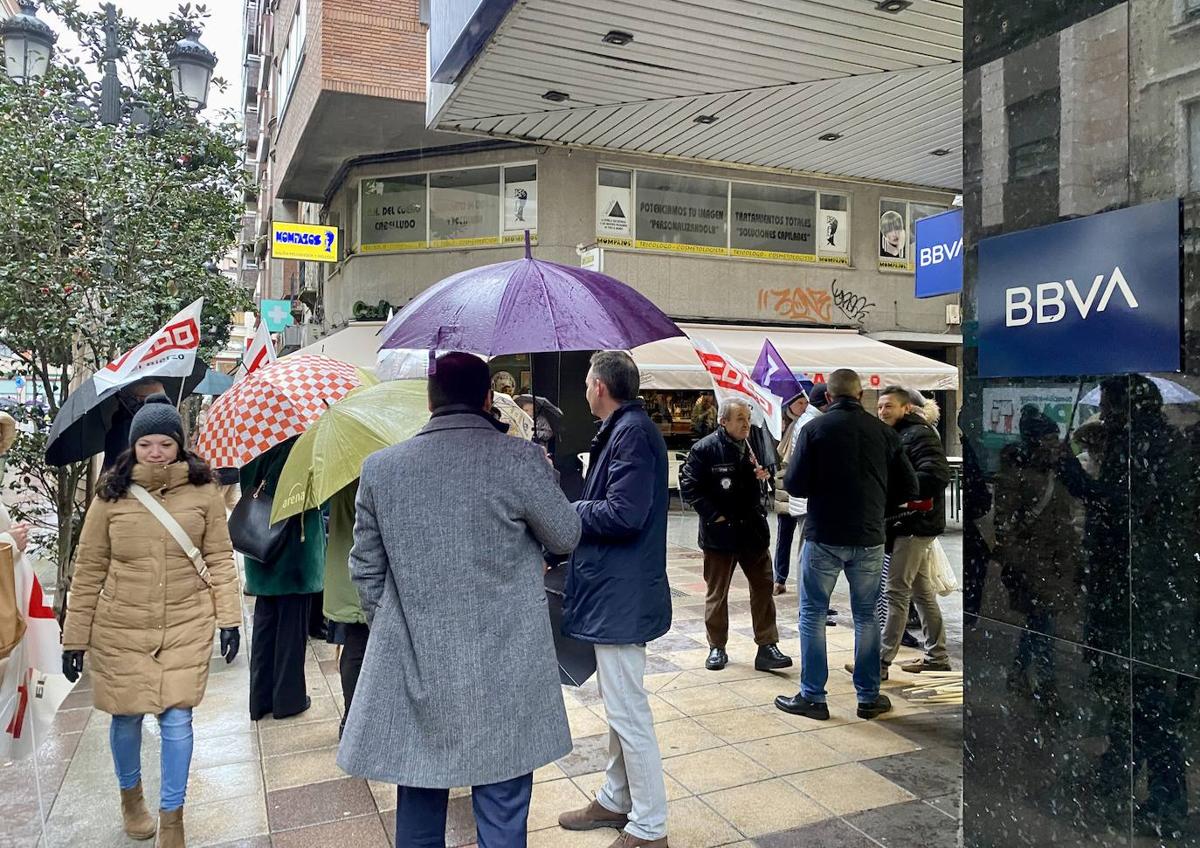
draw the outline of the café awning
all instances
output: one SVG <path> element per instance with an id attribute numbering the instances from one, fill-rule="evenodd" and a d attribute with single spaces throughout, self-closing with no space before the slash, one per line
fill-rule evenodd
<path id="1" fill-rule="evenodd" d="M 680 327 L 689 335 L 709 339 L 724 353 L 751 369 L 758 358 L 765 338 L 769 338 L 787 363 L 799 376 L 820 381 L 839 368 L 851 368 L 859 373 L 867 390 L 895 383 L 919 390 L 956 390 L 960 387 L 957 367 L 867 337 L 854 330 L 793 328 L 760 325 L 754 326 L 681 323 Z M 631 352 L 641 371 L 641 382 L 644 389 L 702 390 L 711 388 L 711 382 L 688 338 L 672 338 L 643 346 Z"/>

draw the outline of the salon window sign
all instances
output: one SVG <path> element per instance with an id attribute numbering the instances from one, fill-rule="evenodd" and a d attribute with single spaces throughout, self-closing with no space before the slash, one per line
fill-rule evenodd
<path id="1" fill-rule="evenodd" d="M 376 180 L 364 180 L 362 184 L 360 250 L 365 253 L 371 252 L 424 249 L 427 245 L 426 178 L 424 174 Z"/>
<path id="2" fill-rule="evenodd" d="M 1180 211 L 1177 199 L 1122 209 L 980 241 L 978 269 L 979 367 L 981 377 L 1096 375 L 1177 371 L 1181 368 Z"/>
<path id="3" fill-rule="evenodd" d="M 636 248 L 664 250 L 697 254 L 728 255 L 727 230 L 728 182 L 646 171 L 638 171 L 636 192 L 635 243 Z"/>
<path id="4" fill-rule="evenodd" d="M 731 254 L 741 257 L 795 261 L 816 261 L 815 221 L 816 215 L 816 192 L 765 185 L 734 183 L 732 187 L 731 232 Z"/>

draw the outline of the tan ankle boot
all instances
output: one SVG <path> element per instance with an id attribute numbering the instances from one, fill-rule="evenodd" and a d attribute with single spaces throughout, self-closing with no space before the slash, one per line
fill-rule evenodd
<path id="1" fill-rule="evenodd" d="M 156 848 L 185 848 L 185 840 L 183 822 L 183 807 L 170 811 L 159 811 L 159 830 Z"/>
<path id="2" fill-rule="evenodd" d="M 121 790 L 121 804 L 124 830 L 126 834 L 132 838 L 142 840 L 154 837 L 156 826 L 145 805 L 142 786 L 140 782 L 132 788 L 127 790 Z"/>

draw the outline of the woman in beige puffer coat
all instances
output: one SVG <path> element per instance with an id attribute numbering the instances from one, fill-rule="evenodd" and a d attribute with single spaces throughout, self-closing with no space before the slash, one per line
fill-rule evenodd
<path id="1" fill-rule="evenodd" d="M 145 808 L 141 787 L 140 748 L 143 715 L 158 716 L 162 740 L 162 770 L 158 844 L 164 848 L 184 848 L 182 811 L 192 750 L 191 712 L 203 700 L 216 628 L 220 628 L 222 656 L 230 663 L 238 651 L 241 619 L 238 581 L 222 496 L 206 463 L 184 449 L 181 417 L 164 394 L 149 398 L 131 423 L 130 446 L 101 482 L 99 494 L 87 513 L 79 545 L 63 636 L 63 672 L 73 683 L 82 672 L 84 651 L 90 655 L 95 707 L 113 716 L 109 739 L 120 787 L 125 831 L 134 838 L 153 838 L 156 824 Z M 160 520 L 133 495 L 133 485 L 141 486 L 175 520 L 202 556 L 208 574 L 203 575 Z"/>

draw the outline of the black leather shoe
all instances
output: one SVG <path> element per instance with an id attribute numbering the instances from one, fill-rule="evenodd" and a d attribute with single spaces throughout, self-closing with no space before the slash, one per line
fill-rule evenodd
<path id="1" fill-rule="evenodd" d="M 814 702 L 806 700 L 798 693 L 795 697 L 780 696 L 776 697 L 774 703 L 778 709 L 787 713 L 821 721 L 828 720 L 830 716 L 827 704 L 823 702 Z"/>
<path id="2" fill-rule="evenodd" d="M 725 668 L 728 662 L 728 655 L 724 649 L 715 647 L 710 649 L 710 653 L 706 661 L 705 665 L 708 670 L 713 671 L 721 670 Z"/>
<path id="3" fill-rule="evenodd" d="M 759 647 L 755 661 L 755 669 L 761 671 L 769 671 L 790 667 L 794 664 L 792 658 L 781 653 L 776 644 L 770 644 Z"/>
<path id="4" fill-rule="evenodd" d="M 864 719 L 873 719 L 880 715 L 891 711 L 892 707 L 890 700 L 886 695 L 879 694 L 873 702 L 867 703 L 858 703 L 857 716 Z"/>

